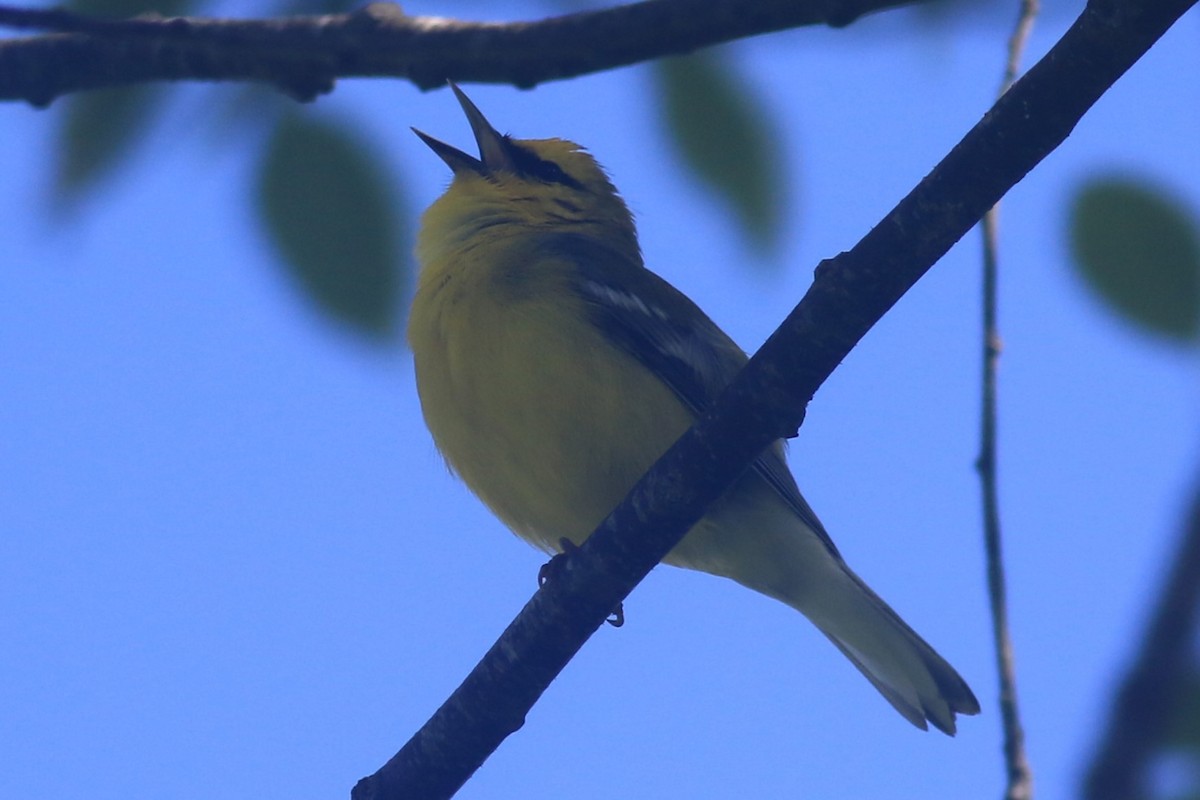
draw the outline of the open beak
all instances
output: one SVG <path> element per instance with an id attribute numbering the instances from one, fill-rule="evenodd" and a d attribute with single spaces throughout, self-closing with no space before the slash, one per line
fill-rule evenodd
<path id="1" fill-rule="evenodd" d="M 479 150 L 479 158 L 474 157 L 454 147 L 434 138 L 415 128 L 412 130 L 457 174 L 468 171 L 487 176 L 499 170 L 513 171 L 514 167 L 505 137 L 493 128 L 476 106 L 452 81 L 448 83 L 463 109 L 470 125 Z"/>

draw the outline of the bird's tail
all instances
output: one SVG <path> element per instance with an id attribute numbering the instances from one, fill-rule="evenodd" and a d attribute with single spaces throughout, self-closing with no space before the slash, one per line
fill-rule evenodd
<path id="1" fill-rule="evenodd" d="M 713 511 L 693 529 L 664 560 L 669 563 L 724 576 L 781 601 L 803 613 L 838 647 L 902 716 L 923 730 L 930 724 L 949 735 L 956 733 L 955 714 L 973 715 L 980 711 L 979 703 L 961 676 L 848 567 L 824 534 L 815 532 L 795 511 L 795 507 L 778 501 L 766 484 L 750 484 L 744 492 Z"/>
<path id="2" fill-rule="evenodd" d="M 826 580 L 819 593 L 819 602 L 813 604 L 787 597 L 780 598 L 806 615 L 862 673 L 902 716 L 918 727 L 927 730 L 927 722 L 949 735 L 956 733 L 955 714 L 973 715 L 980 712 L 979 703 L 967 684 L 954 668 L 914 631 L 856 575 L 843 564 L 839 564 L 841 574 Z"/>

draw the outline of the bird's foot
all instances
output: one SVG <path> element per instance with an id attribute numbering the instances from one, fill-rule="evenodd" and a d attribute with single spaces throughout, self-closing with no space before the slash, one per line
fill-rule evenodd
<path id="1" fill-rule="evenodd" d="M 561 538 L 559 542 L 560 552 L 553 555 L 550 560 L 541 566 L 538 572 L 537 580 L 539 588 L 562 573 L 570 556 L 580 549 L 577 544 L 566 538 Z M 625 621 L 623 607 L 623 603 L 618 603 L 617 607 L 612 611 L 606 622 L 614 627 L 622 627 Z"/>

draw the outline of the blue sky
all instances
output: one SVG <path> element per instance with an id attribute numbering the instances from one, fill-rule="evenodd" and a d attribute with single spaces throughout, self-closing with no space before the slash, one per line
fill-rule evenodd
<path id="1" fill-rule="evenodd" d="M 448 695 L 532 593 L 541 556 L 506 531 L 444 468 L 419 417 L 408 352 L 367 347 L 311 311 L 273 260 L 249 202 L 255 134 L 221 125 L 219 88 L 185 86 L 130 168 L 65 220 L 50 213 L 54 110 L 0 105 L 0 213 L 8 222 L 0 251 L 0 723 L 5 752 L 0 797 L 44 790 L 102 798 L 337 797 L 385 761 Z M 627 627 L 600 631 L 459 797 L 997 797 L 1003 777 L 974 473 L 977 420 L 978 236 L 970 234 L 862 342 L 816 397 L 790 458 L 803 490 L 853 567 L 968 678 L 985 708 L 952 739 L 911 729 L 800 615 L 729 582 L 660 567 L 626 601 Z M 1029 748 L 1041 797 L 1072 796 L 1162 573 L 1200 454 L 1195 355 L 1131 333 L 1091 298 L 1071 272 L 1063 232 L 1071 188 L 1109 169 L 1145 174 L 1200 210 L 1197 18 L 1190 15 L 1099 104 L 1063 146 L 1009 195 L 1003 210 L 1001 465 L 1013 625 Z M 652 112 L 650 74 L 637 67 L 526 91 L 465 86 L 496 127 L 524 137 L 562 136 L 584 143 L 608 168 L 637 216 L 647 263 L 694 298 L 746 348 L 753 351 L 804 292 L 817 261 L 852 246 L 990 106 L 1008 30 L 975 24 L 930 39 L 870 19 L 845 31 L 804 30 L 743 43 L 732 50 L 785 133 L 794 203 L 778 261 L 756 265 L 722 211 L 680 167 Z M 348 81 L 304 113 L 350 115 L 405 184 L 408 229 L 448 182 L 445 167 L 408 131 L 410 124 L 465 148 L 470 132 L 448 92 L 421 93 L 398 81 Z M 1059 16 L 1038 25 L 1029 58 L 1041 56 L 1069 22 Z M 426 4 L 411 13 L 458 13 Z"/>

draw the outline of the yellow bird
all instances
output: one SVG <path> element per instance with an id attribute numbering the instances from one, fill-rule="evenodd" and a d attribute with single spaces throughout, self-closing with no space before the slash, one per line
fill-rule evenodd
<path id="1" fill-rule="evenodd" d="M 692 301 L 643 265 L 632 216 L 600 165 L 578 145 L 561 139 L 520 140 L 498 133 L 459 88 L 452 86 L 473 130 L 479 158 L 415 131 L 454 172 L 451 186 L 423 215 L 416 251 L 422 268 L 408 326 L 424 419 L 449 466 L 518 535 L 547 552 L 558 551 L 561 538 L 580 544 L 748 361 L 744 352 Z M 726 577 L 791 606 L 808 617 L 908 721 L 925 730 L 929 722 L 949 735 L 956 731 L 956 714 L 977 714 L 980 706 L 965 681 L 846 565 L 826 531 L 798 490 L 777 441 L 665 558 L 666 563 Z"/>

